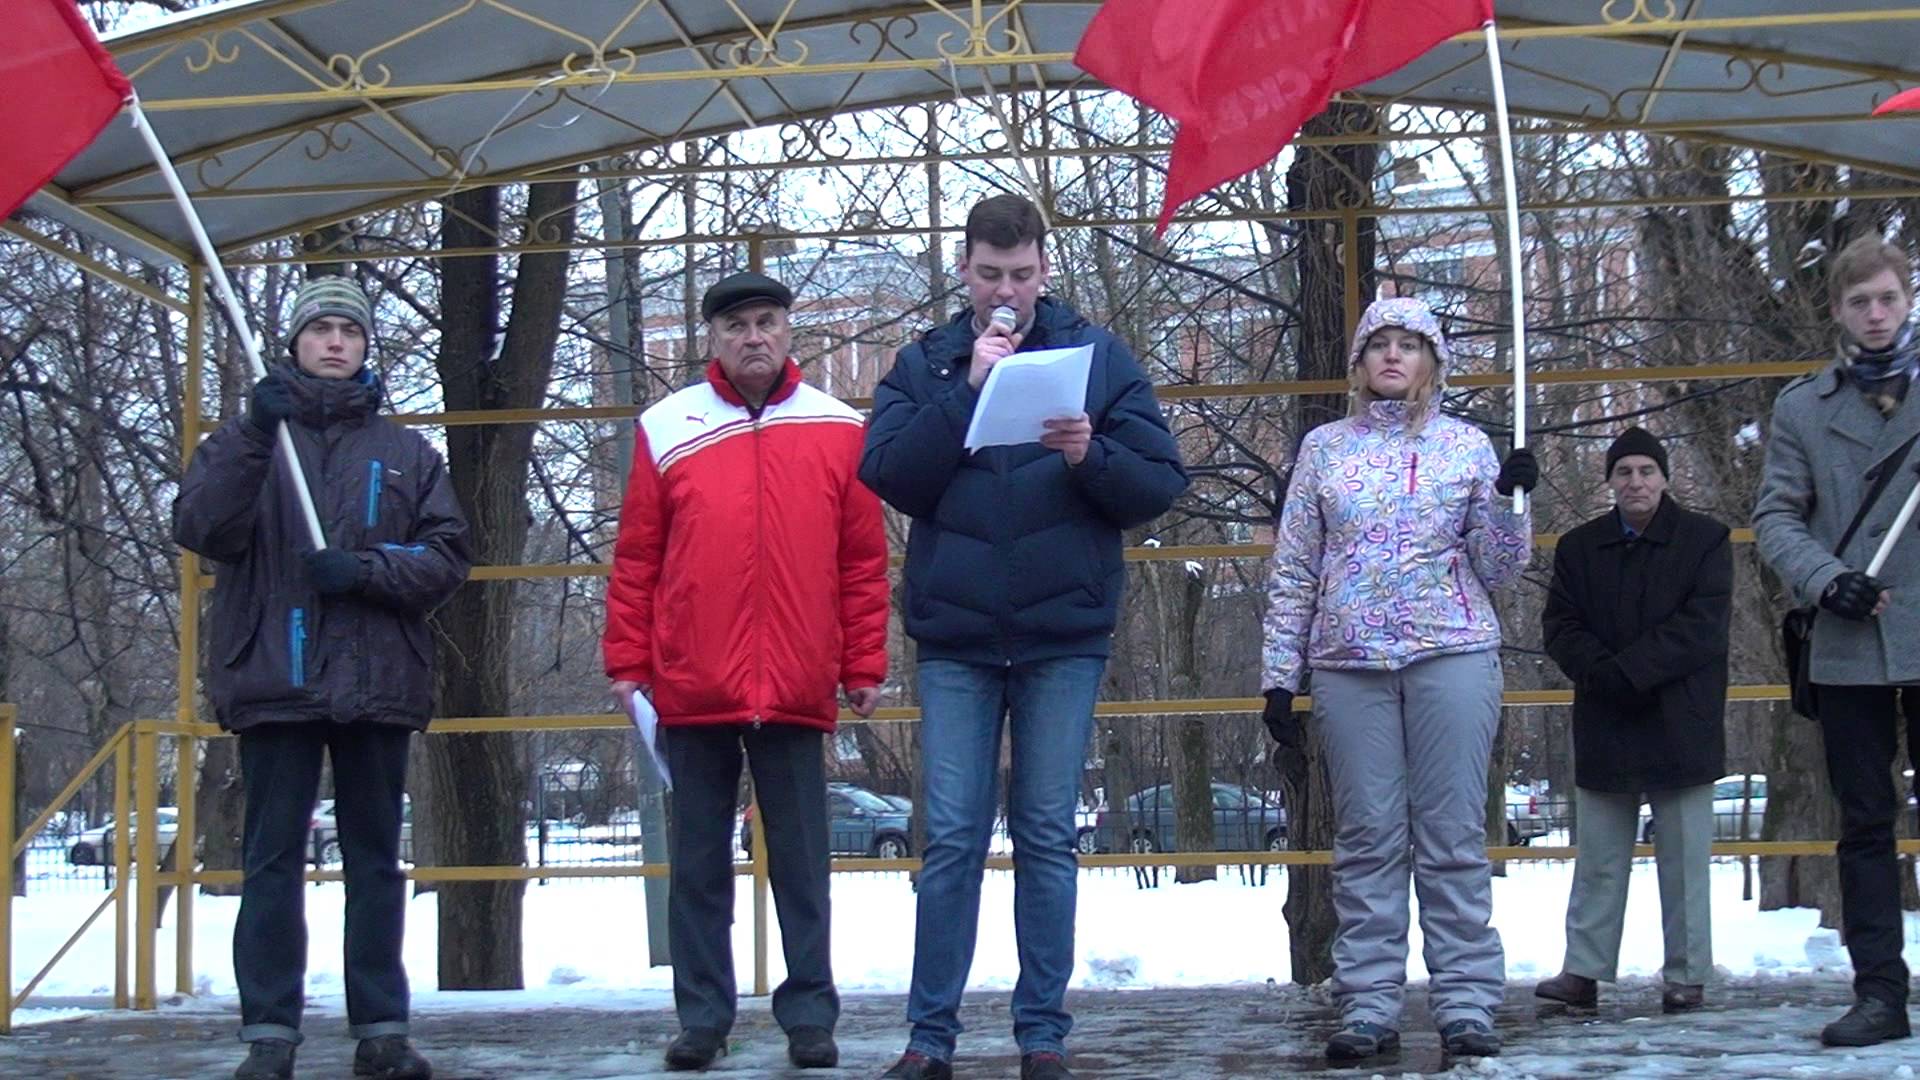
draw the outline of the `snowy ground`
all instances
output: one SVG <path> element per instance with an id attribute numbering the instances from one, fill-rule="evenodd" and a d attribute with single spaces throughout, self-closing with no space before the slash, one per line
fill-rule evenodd
<path id="1" fill-rule="evenodd" d="M 1659 916 L 1652 867 L 1637 868 L 1620 966 L 1624 980 L 1596 1022 L 1536 1017 L 1527 993 L 1533 981 L 1559 969 L 1570 864 L 1516 864 L 1495 885 L 1495 917 L 1507 948 L 1511 1006 L 1500 1020 L 1513 1051 L 1484 1075 L 1912 1076 L 1920 1043 L 1849 1054 L 1819 1051 L 1812 1037 L 1849 1000 L 1847 956 L 1811 911 L 1762 912 L 1741 897 L 1741 867 L 1730 861 L 1714 866 L 1717 983 L 1708 991 L 1716 1009 L 1700 1018 L 1658 1016 Z M 1075 989 L 1077 1065 L 1087 1076 L 1241 1076 L 1317 1067 L 1317 1051 L 1334 1021 L 1329 1005 L 1289 986 L 1281 873 L 1258 885 L 1225 867 L 1217 883 L 1140 889 L 1129 872 L 1082 874 Z M 431 894 L 412 902 L 407 950 L 420 1033 L 448 1076 L 651 1076 L 673 1028 L 668 969 L 647 967 L 640 882 L 575 880 L 528 886 L 524 951 L 528 991 L 510 994 L 441 993 L 434 988 L 435 902 Z M 229 944 L 237 900 L 202 896 L 196 903 L 198 994 L 150 1015 L 95 1013 L 72 1023 L 53 1023 L 112 991 L 112 932 L 104 919 L 57 967 L 20 1021 L 39 1024 L 0 1045 L 0 1074 L 94 1077 L 212 1075 L 231 1068 L 235 1003 Z M 842 1032 L 848 1071 L 873 1075 L 889 1062 L 904 1041 L 903 994 L 910 974 L 914 905 L 905 875 L 835 875 L 835 972 L 848 1004 Z M 962 1057 L 963 1073 L 1004 1076 L 1013 1066 L 1004 995 L 1017 975 L 1011 921 L 1011 874 L 988 875 Z M 351 1050 L 341 1034 L 340 885 L 310 888 L 309 1045 L 302 1060 L 344 1060 Z M 85 914 L 71 894 L 16 900 L 14 986 L 22 986 Z M 760 1001 L 745 1004 L 729 1072 L 765 1076 L 783 1063 L 779 1035 Z M 1426 1072 L 1443 1066 L 1415 995 L 1406 1058 L 1390 1072 Z M 751 888 L 741 882 L 735 939 L 742 986 L 751 986 Z M 158 968 L 171 985 L 173 934 L 161 936 Z M 1907 957 L 1920 965 L 1920 917 L 1910 916 Z M 103 1045 L 133 1052 L 138 1068 L 95 1056 Z M 1411 978 L 1424 978 L 1417 925 L 1411 939 Z M 777 921 L 770 918 L 772 978 L 781 977 Z"/>

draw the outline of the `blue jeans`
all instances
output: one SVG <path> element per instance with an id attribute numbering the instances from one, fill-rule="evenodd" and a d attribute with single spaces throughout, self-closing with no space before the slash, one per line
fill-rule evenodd
<path id="1" fill-rule="evenodd" d="M 1073 969 L 1077 871 L 1075 809 L 1105 657 L 1064 657 L 1006 667 L 927 659 L 918 663 L 927 844 L 918 889 L 916 943 L 907 1017 L 913 1026 L 908 1049 L 951 1061 L 962 1026 L 958 1012 L 974 953 L 983 870 L 995 816 L 1000 739 L 1003 718 L 1011 721 L 1009 825 L 1014 847 L 1015 921 L 1020 973 L 1011 1001 L 1015 1039 L 1022 1053 L 1064 1051 L 1072 1021 L 1063 999 Z"/>

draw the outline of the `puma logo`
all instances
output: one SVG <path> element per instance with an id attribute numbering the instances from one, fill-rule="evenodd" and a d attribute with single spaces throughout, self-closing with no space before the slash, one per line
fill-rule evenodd
<path id="1" fill-rule="evenodd" d="M 688 414 L 683 418 L 687 421 L 703 425 L 706 423 L 706 416 L 702 414 L 697 415 L 693 414 Z"/>

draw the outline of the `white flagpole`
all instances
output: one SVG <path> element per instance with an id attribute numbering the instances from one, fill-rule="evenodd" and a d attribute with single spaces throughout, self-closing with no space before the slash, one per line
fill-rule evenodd
<path id="1" fill-rule="evenodd" d="M 244 346 L 255 379 L 265 378 L 267 372 L 258 341 L 232 287 L 229 277 L 167 153 L 149 124 L 136 96 L 129 98 L 127 104 L 133 123 L 148 148 L 174 199 L 182 211 L 217 292 Z M 277 431 L 278 446 L 287 463 L 309 534 L 316 549 L 327 547 L 323 529 L 317 514 L 310 489 L 288 426 L 283 420 Z M 200 402 L 187 402 L 186 407 L 199 409 Z"/>
<path id="2" fill-rule="evenodd" d="M 1525 447 L 1527 400 L 1525 367 L 1527 355 L 1523 257 L 1512 139 L 1503 71 L 1495 24 L 1490 19 L 1484 25 L 1500 144 L 1508 237 L 1509 280 L 1512 314 L 1513 448 Z M 1515 513 L 1525 511 L 1526 493 L 1517 488 L 1513 495 Z"/>

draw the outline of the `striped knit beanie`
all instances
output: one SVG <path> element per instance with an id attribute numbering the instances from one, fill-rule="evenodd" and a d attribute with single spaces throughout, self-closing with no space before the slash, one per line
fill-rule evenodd
<path id="1" fill-rule="evenodd" d="M 371 345 L 372 331 L 372 305 L 366 293 L 352 280 L 337 276 L 325 276 L 307 280 L 295 295 L 286 341 L 289 354 L 295 351 L 295 340 L 307 324 L 320 317 L 331 316 L 348 319 L 359 325 Z"/>

